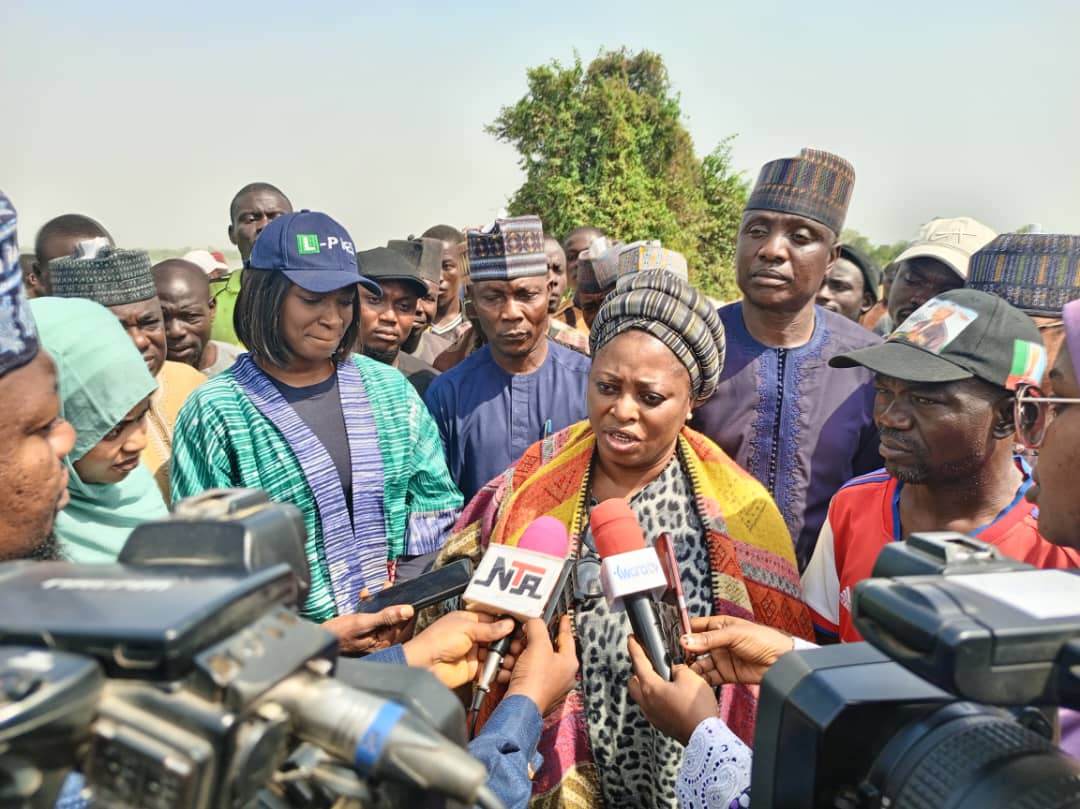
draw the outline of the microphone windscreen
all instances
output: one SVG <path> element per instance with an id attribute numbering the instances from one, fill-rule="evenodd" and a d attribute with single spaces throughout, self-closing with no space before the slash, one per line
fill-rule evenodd
<path id="1" fill-rule="evenodd" d="M 641 528 L 627 501 L 621 498 L 611 498 L 600 503 L 591 511 L 590 524 L 598 555 L 603 559 L 611 556 L 644 548 L 646 544 Z"/>
<path id="2" fill-rule="evenodd" d="M 532 522 L 525 530 L 518 541 L 517 547 L 564 559 L 568 549 L 568 533 L 562 522 L 552 516 L 541 516 Z"/>

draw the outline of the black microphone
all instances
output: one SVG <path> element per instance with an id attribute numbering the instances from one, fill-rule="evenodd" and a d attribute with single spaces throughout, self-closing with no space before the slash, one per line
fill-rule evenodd
<path id="1" fill-rule="evenodd" d="M 662 605 L 656 600 L 669 586 L 655 549 L 646 546 L 641 527 L 626 501 L 620 498 L 612 498 L 601 503 L 592 510 L 590 523 L 598 554 L 601 558 L 601 584 L 610 605 L 621 602 L 630 620 L 633 633 L 644 649 L 655 671 L 666 680 L 672 681 L 672 663 L 680 661 L 661 613 Z"/>

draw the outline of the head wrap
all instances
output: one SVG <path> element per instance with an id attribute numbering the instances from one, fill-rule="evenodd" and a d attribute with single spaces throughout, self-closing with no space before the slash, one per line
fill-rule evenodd
<path id="1" fill-rule="evenodd" d="M 591 241 L 589 247 L 579 254 L 577 288 L 582 293 L 595 294 L 610 291 L 614 286 L 619 275 L 617 266 L 620 252 L 623 246 L 621 242 L 610 243 L 606 237 L 598 236 Z"/>
<path id="2" fill-rule="evenodd" d="M 1030 316 L 1059 317 L 1066 303 L 1080 297 L 1080 236 L 1053 234 L 1010 234 L 996 237 L 971 257 L 966 286 L 999 296 Z"/>
<path id="3" fill-rule="evenodd" d="M 466 233 L 468 273 L 471 282 L 494 281 L 510 281 L 520 278 L 547 275 L 547 261 L 544 249 L 544 238 L 541 221 L 538 217 L 530 215 L 497 220 L 490 226 L 482 231 L 470 230 Z"/>
<path id="4" fill-rule="evenodd" d="M 630 329 L 645 331 L 663 342 L 686 367 L 690 375 L 692 396 L 697 401 L 708 399 L 716 389 L 723 365 L 726 343 L 724 329 L 715 308 L 708 299 L 674 274 L 666 271 L 647 271 L 630 274 L 619 279 L 614 293 L 608 297 L 600 309 L 590 331 L 590 346 L 593 356 L 615 337 Z"/>
<path id="5" fill-rule="evenodd" d="M 802 216 L 823 224 L 838 235 L 842 230 L 854 185 L 855 175 L 853 166 L 841 157 L 827 152 L 805 147 L 797 157 L 783 158 L 766 163 L 762 168 L 746 205 L 746 210 L 769 210 Z"/>
<path id="6" fill-rule="evenodd" d="M 616 275 L 611 282 L 624 275 L 634 272 L 661 270 L 671 272 L 685 281 L 689 282 L 686 258 L 682 254 L 662 247 L 659 240 L 639 241 L 623 246 L 618 252 Z M 605 286 L 604 280 L 598 275 L 598 280 Z"/>
<path id="7" fill-rule="evenodd" d="M 1080 300 L 1074 300 L 1064 306 L 1062 315 L 1064 323 L 1064 328 L 1071 361 L 1076 379 L 1080 382 Z"/>
<path id="8" fill-rule="evenodd" d="M 418 271 L 420 276 L 424 281 L 438 284 L 440 279 L 443 247 L 440 240 L 431 238 L 422 237 L 403 240 L 390 240 L 386 246 L 405 257 Z"/>
<path id="9" fill-rule="evenodd" d="M 74 255 L 55 259 L 48 266 L 54 296 L 66 298 L 86 298 L 107 307 L 123 305 L 150 299 L 157 295 L 152 273 L 150 256 L 146 251 L 117 249 L 100 239 L 80 242 Z"/>
<path id="10" fill-rule="evenodd" d="M 17 218 L 15 210 L 7 196 L 0 192 L 0 376 L 28 364 L 37 354 L 39 347 L 37 330 L 26 297 L 19 257 L 16 233 Z"/>
<path id="11" fill-rule="evenodd" d="M 862 273 L 864 280 L 864 293 L 869 293 L 873 302 L 877 303 L 879 296 L 879 287 L 881 283 L 882 271 L 878 264 L 870 257 L 861 251 L 849 245 L 839 245 L 839 257 L 852 263 Z"/>
<path id="12" fill-rule="evenodd" d="M 30 305 L 40 326 L 42 344 L 56 362 L 62 415 L 76 430 L 75 446 L 64 463 L 68 466 L 70 503 L 57 517 L 54 529 L 72 561 L 89 562 L 113 561 L 133 527 L 145 521 L 167 516 L 167 509 L 152 475 L 142 462 L 119 483 L 88 483 L 81 480 L 73 464 L 85 456 L 140 402 L 158 387 L 140 354 L 116 317 L 101 305 L 88 300 L 48 297 L 37 299 Z"/>

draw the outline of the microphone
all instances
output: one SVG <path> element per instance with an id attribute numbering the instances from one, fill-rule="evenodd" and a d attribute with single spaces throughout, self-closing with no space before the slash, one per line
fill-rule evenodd
<path id="1" fill-rule="evenodd" d="M 610 608 L 614 610 L 624 609 L 629 617 L 633 633 L 644 649 L 655 671 L 667 681 L 672 679 L 671 669 L 674 657 L 657 600 L 668 588 L 668 582 L 656 551 L 646 545 L 641 528 L 628 503 L 622 498 L 613 498 L 600 503 L 591 512 L 590 525 L 598 554 L 601 558 L 601 584 Z"/>
<path id="2" fill-rule="evenodd" d="M 532 522 L 521 535 L 517 546 L 491 545 L 485 553 L 463 597 L 469 608 L 494 615 L 512 617 L 519 622 L 545 615 L 549 602 L 559 597 L 560 583 L 565 586 L 564 562 L 568 546 L 568 533 L 560 521 L 550 516 L 543 516 Z M 510 635 L 490 644 L 484 667 L 476 684 L 470 711 L 475 713 L 482 704 L 510 646 Z"/>

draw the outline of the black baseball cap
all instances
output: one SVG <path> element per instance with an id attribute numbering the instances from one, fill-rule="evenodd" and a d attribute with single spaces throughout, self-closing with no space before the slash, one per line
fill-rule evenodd
<path id="1" fill-rule="evenodd" d="M 839 258 L 847 260 L 859 269 L 864 278 L 864 292 L 869 293 L 874 303 L 879 300 L 879 288 L 881 283 L 882 271 L 878 264 L 869 256 L 861 251 L 849 245 L 843 244 L 838 246 Z"/>
<path id="2" fill-rule="evenodd" d="M 1011 391 L 1021 384 L 1039 385 L 1047 367 L 1047 354 L 1038 328 L 1030 318 L 1000 297 L 972 289 L 957 289 L 942 294 L 928 301 L 902 323 L 883 343 L 832 357 L 828 365 L 838 368 L 864 367 L 874 372 L 906 381 L 928 383 L 946 383 L 975 377 Z"/>
<path id="3" fill-rule="evenodd" d="M 409 284 L 420 297 L 428 293 L 427 286 L 420 273 L 419 267 L 396 250 L 385 247 L 378 247 L 357 253 L 358 268 L 363 275 L 377 282 L 387 280 L 401 281 Z"/>

